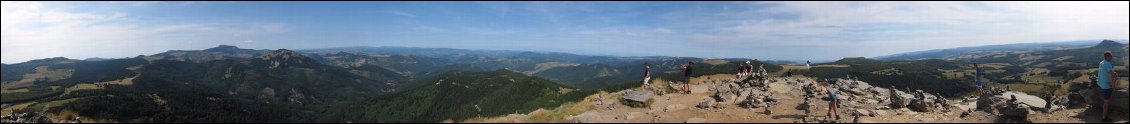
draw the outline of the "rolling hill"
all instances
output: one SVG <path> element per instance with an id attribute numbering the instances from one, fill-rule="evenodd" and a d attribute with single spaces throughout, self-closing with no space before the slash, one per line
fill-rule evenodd
<path id="1" fill-rule="evenodd" d="M 555 107 L 567 102 L 579 100 L 592 93 L 592 90 L 578 90 L 563 86 L 542 78 L 530 77 L 520 73 L 504 70 L 483 72 L 455 71 L 443 74 L 428 83 L 416 88 L 395 94 L 382 96 L 367 100 L 338 106 L 323 113 L 328 114 L 319 122 L 376 122 L 380 123 L 397 122 L 438 122 L 446 120 L 462 120 L 468 118 L 483 116 L 497 116 L 519 112 L 528 112 L 540 108 L 546 108 Z"/>

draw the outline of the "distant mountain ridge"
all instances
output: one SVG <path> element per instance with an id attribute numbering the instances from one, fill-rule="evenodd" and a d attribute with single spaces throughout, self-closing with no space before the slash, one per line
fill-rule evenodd
<path id="1" fill-rule="evenodd" d="M 1091 47 L 1095 45 L 1095 42 L 1100 40 L 1081 40 L 1079 41 L 1051 42 L 1037 43 L 1021 43 L 1013 44 L 991 45 L 981 46 L 963 47 L 943 49 L 938 49 L 921 51 L 895 54 L 883 56 L 873 57 L 879 60 L 907 60 L 930 59 L 943 59 L 950 58 L 966 53 L 974 52 L 997 51 L 1033 51 L 1056 50 L 1082 48 Z M 1102 40 L 1105 41 L 1110 41 L 1113 43 L 1121 43 L 1126 44 L 1128 40 Z"/>

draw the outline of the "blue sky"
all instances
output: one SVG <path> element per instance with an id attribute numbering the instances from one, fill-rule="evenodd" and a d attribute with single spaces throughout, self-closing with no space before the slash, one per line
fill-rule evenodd
<path id="1" fill-rule="evenodd" d="M 0 52 L 3 63 L 16 63 L 40 58 L 61 57 L 80 59 L 95 57 L 116 58 L 153 54 L 170 50 L 194 50 L 226 45 L 258 49 L 303 49 L 352 46 L 395 46 L 564 52 L 591 55 L 643 56 L 684 56 L 714 58 L 741 58 L 787 60 L 832 60 L 844 57 L 869 57 L 932 49 L 999 44 L 1099 39 L 1128 39 L 1130 27 L 1129 1 L 1105 2 L 14 2 L 4 1 Z"/>

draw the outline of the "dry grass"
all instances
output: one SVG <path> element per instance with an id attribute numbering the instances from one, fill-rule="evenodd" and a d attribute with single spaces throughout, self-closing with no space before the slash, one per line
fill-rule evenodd
<path id="1" fill-rule="evenodd" d="M 558 92 L 562 94 L 565 94 L 570 92 L 575 91 L 575 89 L 571 89 L 562 87 L 563 88 L 559 88 Z"/>
<path id="2" fill-rule="evenodd" d="M 889 68 L 891 69 L 887 69 L 875 71 L 871 72 L 871 74 L 880 75 L 903 75 L 903 73 L 899 70 L 895 68 Z"/>
<path id="3" fill-rule="evenodd" d="M 787 71 L 791 70 L 795 70 L 804 71 L 809 70 L 803 65 L 780 65 L 784 68 L 782 70 L 775 72 L 771 72 L 770 75 L 783 76 Z M 793 74 L 795 75 L 799 75 L 799 73 L 797 74 Z"/>
<path id="4" fill-rule="evenodd" d="M 1007 85 L 1007 87 L 1012 89 L 1012 91 L 1017 91 L 1029 93 L 1042 93 L 1047 92 L 1044 85 L 1042 84 L 1026 84 L 1022 83 L 1004 84 L 995 83 L 993 84 L 988 84 L 988 86 L 1002 88 L 1006 88 Z"/>
<path id="5" fill-rule="evenodd" d="M 709 60 L 705 60 L 704 63 L 705 63 L 713 65 L 718 65 L 725 64 L 729 63 L 729 61 L 718 59 L 713 59 Z"/>
<path id="6" fill-rule="evenodd" d="M 691 84 L 700 84 L 704 82 L 715 81 L 715 80 L 720 81 L 726 79 L 731 79 L 736 77 L 736 75 L 732 74 L 717 74 L 713 75 L 708 75 L 691 78 Z"/>
<path id="7" fill-rule="evenodd" d="M 69 120 L 79 116 L 78 113 L 72 110 L 68 109 L 63 109 L 65 110 L 61 110 L 58 114 L 48 114 L 48 117 L 52 119 L 53 120 Z"/>
<path id="8" fill-rule="evenodd" d="M 55 81 L 64 79 L 69 78 L 74 71 L 73 69 L 69 69 L 51 70 L 45 66 L 35 67 L 35 73 L 25 74 L 21 80 L 13 82 L 5 82 L 3 87 L 10 88 L 19 88 L 26 87 L 34 85 L 35 81 L 38 80 L 51 81 Z"/>
<path id="9" fill-rule="evenodd" d="M 536 66 L 534 70 L 528 71 L 524 73 L 528 74 L 532 75 L 532 74 L 547 70 L 559 67 L 568 67 L 579 66 L 580 64 L 571 63 L 555 62 L 548 62 L 544 63 L 540 63 L 536 64 Z"/>
<path id="10" fill-rule="evenodd" d="M 4 109 L 0 110 L 0 114 L 5 115 L 10 115 L 11 111 L 13 110 L 20 109 L 24 109 L 31 105 L 32 104 L 36 103 L 34 102 L 27 102 L 29 103 L 17 104 Z"/>
<path id="11" fill-rule="evenodd" d="M 28 109 L 35 110 L 40 110 L 47 109 L 47 108 L 60 106 L 64 104 L 72 102 L 82 98 L 71 98 L 69 99 L 52 101 L 43 103 L 39 103 L 33 104 L 27 107 Z"/>
<path id="12" fill-rule="evenodd" d="M 588 96 L 582 101 L 566 103 L 558 107 L 551 110 L 539 109 L 529 113 L 530 114 L 514 114 L 498 117 L 473 118 L 462 121 L 464 123 L 558 123 L 565 122 L 565 118 L 569 116 L 580 114 L 587 111 L 592 110 L 591 106 L 600 97 L 597 95 L 604 95 L 605 99 L 612 98 L 616 98 L 615 96 L 611 96 L 606 92 L 601 92 L 596 94 Z M 606 105 L 614 100 L 607 100 Z"/>
<path id="13" fill-rule="evenodd" d="M 133 77 L 117 80 L 103 82 L 89 83 L 82 83 L 66 88 L 65 94 L 69 94 L 71 92 L 81 90 L 94 90 L 103 89 L 103 88 L 98 86 L 99 84 L 104 85 L 123 85 L 130 86 L 134 83 L 133 80 L 138 76 L 134 76 L 136 77 Z"/>
<path id="14" fill-rule="evenodd" d="M 967 76 L 971 76 L 975 73 L 971 70 L 963 70 L 959 69 L 951 70 L 938 69 L 938 71 L 942 72 L 945 77 L 949 79 L 962 79 Z"/>
<path id="15" fill-rule="evenodd" d="M 851 67 L 851 65 L 814 65 L 811 67 L 826 67 L 841 68 Z"/>
<path id="16" fill-rule="evenodd" d="M 8 90 L 9 89 L 0 90 L 0 94 L 13 93 L 18 93 L 29 92 L 30 90 L 26 88 L 18 88 L 20 89 Z"/>
<path id="17" fill-rule="evenodd" d="M 102 87 L 98 87 L 98 86 L 94 84 L 90 84 L 82 83 L 83 84 L 78 84 L 74 86 L 65 89 L 67 90 L 63 93 L 65 94 L 69 94 L 74 91 L 83 90 L 93 90 L 102 89 Z"/>

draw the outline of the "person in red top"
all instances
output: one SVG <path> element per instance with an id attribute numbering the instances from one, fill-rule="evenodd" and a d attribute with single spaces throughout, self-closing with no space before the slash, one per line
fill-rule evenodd
<path id="1" fill-rule="evenodd" d="M 644 86 L 648 87 L 649 88 L 651 87 L 649 83 L 650 77 L 650 67 L 649 63 L 645 62 L 644 65 L 644 78 L 643 82 Z"/>
<path id="2" fill-rule="evenodd" d="M 737 78 L 745 77 L 744 76 L 746 71 L 745 72 L 745 67 L 744 65 L 739 63 L 740 64 L 736 64 L 738 69 L 737 72 Z"/>

